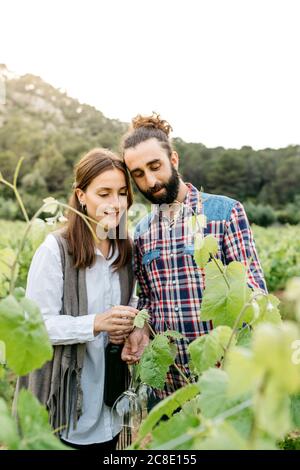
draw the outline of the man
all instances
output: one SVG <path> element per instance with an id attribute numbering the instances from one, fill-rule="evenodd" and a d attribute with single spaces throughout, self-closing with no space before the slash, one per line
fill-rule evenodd
<path id="1" fill-rule="evenodd" d="M 204 271 L 198 268 L 193 257 L 194 243 L 187 221 L 194 214 L 199 214 L 203 224 L 204 236 L 211 234 L 218 240 L 219 249 L 218 256 L 225 265 L 237 259 L 248 266 L 248 283 L 250 287 L 266 290 L 264 278 L 256 252 L 250 227 L 242 203 L 227 197 L 201 193 L 192 185 L 183 181 L 178 172 L 179 158 L 177 152 L 173 150 L 169 139 L 170 125 L 155 114 L 149 117 L 137 116 L 133 121 L 133 129 L 125 136 L 123 144 L 123 155 L 126 165 L 140 192 L 155 206 L 151 213 L 140 221 L 135 232 L 135 264 L 134 268 L 141 291 L 139 298 L 138 309 L 146 308 L 150 313 L 152 326 L 157 333 L 167 329 L 176 330 L 182 333 L 186 339 L 177 341 L 178 349 L 176 364 L 185 374 L 189 376 L 187 349 L 187 343 L 208 332 L 213 328 L 211 322 L 202 322 L 199 314 L 203 292 L 205 286 Z M 146 326 L 143 330 L 136 329 L 129 337 L 123 349 L 122 357 L 129 363 L 137 362 L 149 340 L 149 333 Z M 169 371 L 163 397 L 181 386 L 185 383 L 176 369 L 171 367 Z"/>

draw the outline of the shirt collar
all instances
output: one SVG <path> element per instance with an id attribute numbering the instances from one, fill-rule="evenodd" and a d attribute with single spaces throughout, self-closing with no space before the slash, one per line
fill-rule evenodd
<path id="1" fill-rule="evenodd" d="M 196 187 L 191 184 L 192 183 L 185 182 L 186 187 L 187 186 L 188 190 L 185 196 L 183 203 L 181 203 L 180 214 L 187 212 L 189 207 L 190 208 L 197 213 L 201 212 L 202 201 L 201 194 Z M 159 207 L 161 207 L 157 204 L 152 204 L 152 208 L 151 210 L 154 215 L 159 215 L 161 218 L 161 212 L 159 211 Z M 188 209 L 185 212 L 184 209 L 184 208 Z"/>
<path id="2" fill-rule="evenodd" d="M 100 249 L 96 247 L 95 248 L 95 254 L 99 256 L 105 260 L 108 261 L 109 264 L 112 264 L 115 260 L 117 257 L 119 253 L 118 248 L 116 243 L 115 246 L 115 250 L 114 254 L 111 259 L 110 257 L 112 255 L 112 251 L 113 247 L 111 245 L 109 251 L 108 258 L 110 258 L 110 259 L 107 260 L 104 256 Z"/>
<path id="3" fill-rule="evenodd" d="M 188 189 L 187 193 L 183 202 L 184 205 L 191 207 L 195 210 L 196 210 L 199 202 L 199 199 L 201 195 L 197 188 L 192 185 L 191 183 L 185 182 L 185 186 L 186 185 Z"/>

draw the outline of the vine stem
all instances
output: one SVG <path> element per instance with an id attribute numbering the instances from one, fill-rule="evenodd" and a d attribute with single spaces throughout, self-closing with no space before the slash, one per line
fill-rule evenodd
<path id="1" fill-rule="evenodd" d="M 154 338 L 155 337 L 157 336 L 157 335 L 153 329 L 150 323 L 148 322 L 147 321 L 147 325 L 150 331 Z"/>
<path id="2" fill-rule="evenodd" d="M 175 368 L 178 372 L 180 375 L 188 385 L 189 384 L 191 383 L 187 376 L 183 373 L 176 363 L 174 362 L 173 364 Z"/>
<path id="3" fill-rule="evenodd" d="M 216 257 L 211 253 L 209 253 L 217 267 L 223 277 L 226 284 L 229 289 L 230 287 L 230 285 L 225 273 L 220 266 Z M 195 217 L 196 224 L 198 229 L 199 233 L 202 233 L 202 228 L 198 220 L 197 215 L 198 215 L 194 209 L 193 208 L 182 203 L 184 206 L 189 208 L 190 210 L 191 208 L 192 213 Z M 178 202 L 179 204 L 179 201 L 175 201 Z"/>
<path id="4" fill-rule="evenodd" d="M 14 173 L 13 184 L 9 183 L 8 181 L 3 178 L 2 173 L 1 175 L 0 182 L 12 189 L 14 192 L 17 200 L 22 211 L 24 217 L 27 223 L 29 223 L 29 218 L 26 210 L 19 192 L 17 188 L 17 180 L 21 165 L 25 157 L 21 157 L 18 162 Z"/>
<path id="5" fill-rule="evenodd" d="M 223 277 L 226 284 L 228 288 L 229 289 L 230 289 L 230 285 L 225 273 L 220 266 L 217 259 L 210 253 L 211 257 Z"/>
<path id="6" fill-rule="evenodd" d="M 164 443 L 163 445 L 156 447 L 156 450 L 161 450 L 166 449 L 171 450 L 183 445 L 194 437 L 200 434 L 200 435 L 207 430 L 208 425 L 202 424 L 193 430 L 193 434 L 183 434 L 176 438 Z M 209 421 L 209 427 L 213 426 L 217 426 L 223 422 L 226 419 L 236 414 L 245 409 L 250 407 L 252 405 L 252 401 L 253 400 L 249 399 L 241 403 L 222 413 Z"/>
<path id="7" fill-rule="evenodd" d="M 258 428 L 257 417 L 259 414 L 259 410 L 261 406 L 261 402 L 263 397 L 268 380 L 268 377 L 269 373 L 267 372 L 263 376 L 257 391 L 256 409 L 256 413 L 254 413 L 254 415 L 251 427 L 249 438 L 249 445 L 251 449 L 255 449 L 255 442 L 257 434 Z"/>
<path id="8" fill-rule="evenodd" d="M 185 375 L 174 361 L 173 365 L 184 380 L 187 384 L 190 384 L 190 382 L 189 378 Z M 157 336 L 157 335 L 153 329 L 150 323 L 148 322 L 147 321 L 147 326 L 148 326 L 150 331 L 154 338 Z"/>
<path id="9" fill-rule="evenodd" d="M 11 267 L 11 277 L 10 282 L 9 293 L 12 294 L 15 287 L 16 277 L 16 270 L 20 255 L 24 247 L 25 241 L 31 229 L 34 222 L 42 212 L 45 212 L 45 208 L 55 202 L 58 207 L 63 207 L 74 212 L 82 218 L 90 230 L 92 234 L 94 241 L 97 242 L 98 238 L 93 228 L 89 222 L 90 221 L 93 223 L 98 224 L 98 222 L 90 217 L 80 212 L 74 208 L 68 205 L 55 200 L 52 202 L 47 203 L 38 209 L 31 219 L 29 219 L 28 215 L 21 196 L 17 188 L 17 182 L 20 169 L 24 159 L 24 157 L 21 157 L 18 162 L 15 170 L 13 180 L 13 184 L 4 179 L 2 173 L 0 173 L 0 183 L 2 183 L 8 187 L 13 190 L 27 224 L 27 226 L 22 238 L 21 239 L 17 254 L 13 263 Z"/>
<path id="10" fill-rule="evenodd" d="M 225 348 L 224 347 L 224 352 L 222 368 L 224 368 L 226 357 L 229 349 L 233 340 L 235 334 L 237 330 L 238 325 L 240 322 L 248 307 L 250 307 L 255 299 L 261 296 L 266 296 L 266 294 L 262 291 L 260 292 L 255 294 L 251 299 L 251 301 L 246 303 L 237 317 L 234 323 L 230 337 L 228 342 Z"/>
<path id="11" fill-rule="evenodd" d="M 30 220 L 28 220 L 27 226 L 22 238 L 21 239 L 14 262 L 11 268 L 11 276 L 9 292 L 11 296 L 13 292 L 15 287 L 16 277 L 16 270 L 17 266 L 20 256 L 25 244 L 26 239 L 32 227 L 34 222 L 42 212 L 45 212 L 46 207 L 55 204 L 52 201 L 45 204 L 39 208 Z M 86 220 L 87 216 L 68 205 L 55 200 L 58 207 L 63 207 L 67 208 L 76 213 L 82 218 L 87 225 L 91 232 L 95 241 L 97 241 L 97 237 L 90 223 Z M 96 223 L 98 222 L 91 219 Z"/>

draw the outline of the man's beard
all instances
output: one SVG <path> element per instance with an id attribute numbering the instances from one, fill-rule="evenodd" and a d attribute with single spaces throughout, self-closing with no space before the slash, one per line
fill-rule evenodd
<path id="1" fill-rule="evenodd" d="M 148 200 L 154 204 L 169 204 L 173 203 L 176 199 L 178 195 L 180 182 L 180 178 L 178 173 L 175 167 L 171 164 L 171 175 L 167 183 L 162 184 L 158 184 L 154 187 L 149 190 L 145 191 L 139 190 Z M 155 196 L 155 192 L 159 191 L 160 189 L 164 189 L 161 195 Z"/>

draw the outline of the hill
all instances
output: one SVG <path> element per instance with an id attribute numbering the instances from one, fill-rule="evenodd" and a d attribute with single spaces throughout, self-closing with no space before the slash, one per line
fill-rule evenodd
<path id="1" fill-rule="evenodd" d="M 26 157 L 21 169 L 19 184 L 26 205 L 31 213 L 39 206 L 41 199 L 50 195 L 66 200 L 73 180 L 73 166 L 83 153 L 96 146 L 102 146 L 118 151 L 121 136 L 126 131 L 128 124 L 104 116 L 102 112 L 67 95 L 65 91 L 57 89 L 36 76 L 28 74 L 20 77 L 10 75 L 3 64 L 0 70 L 6 77 L 6 103 L 0 106 L 0 170 L 6 178 L 11 179 L 17 162 L 20 156 Z M 294 212 L 300 213 L 300 146 L 292 146 L 282 149 L 267 149 L 256 151 L 249 147 L 238 149 L 225 149 L 221 147 L 211 149 L 200 143 L 188 143 L 179 138 L 175 138 L 174 145 L 180 156 L 180 171 L 184 179 L 189 181 L 208 192 L 227 195 L 240 200 L 249 206 L 249 211 L 255 213 L 259 204 L 263 214 L 272 211 L 271 220 L 274 215 L 271 208 L 266 209 L 266 205 L 270 205 L 278 211 L 282 221 L 292 221 Z M 6 188 L 0 187 L 0 217 L 14 219 L 20 212 L 10 199 L 11 195 Z"/>

